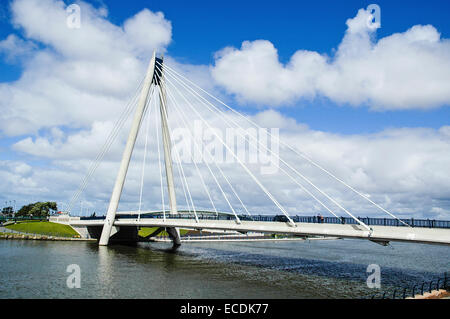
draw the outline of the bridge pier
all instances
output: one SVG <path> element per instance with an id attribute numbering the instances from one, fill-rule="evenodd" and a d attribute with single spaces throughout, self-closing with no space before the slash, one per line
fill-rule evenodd
<path id="1" fill-rule="evenodd" d="M 175 248 L 178 248 L 181 244 L 181 239 L 179 229 L 176 227 L 160 227 L 152 233 L 145 237 L 147 239 L 152 238 L 150 237 L 155 237 L 163 231 L 165 230 L 168 234 L 170 239 L 172 240 L 174 249 Z"/>
<path id="2" fill-rule="evenodd" d="M 169 235 L 169 236 L 171 239 L 173 244 L 173 248 L 177 249 L 180 245 L 181 247 L 181 239 L 179 229 L 175 227 L 166 227 L 166 230 Z"/>

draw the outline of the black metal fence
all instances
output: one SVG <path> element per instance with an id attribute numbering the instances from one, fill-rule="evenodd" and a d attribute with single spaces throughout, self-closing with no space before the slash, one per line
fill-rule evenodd
<path id="1" fill-rule="evenodd" d="M 49 217 L 45 216 L 41 217 L 39 216 L 35 217 L 23 216 L 10 217 L 6 216 L 0 216 L 0 222 L 7 221 L 47 221 Z"/>
<path id="2" fill-rule="evenodd" d="M 406 224 L 412 227 L 439 228 L 450 228 L 450 221 L 439 220 L 421 219 L 416 219 L 412 218 L 408 219 L 381 218 L 361 217 L 357 216 L 359 220 L 367 225 L 382 226 L 402 226 L 406 227 L 405 223 Z M 306 217 L 300 216 L 295 216 L 292 218 L 295 222 L 312 223 L 319 223 L 342 224 L 357 224 L 356 220 L 350 217 L 330 217 L 310 216 Z M 404 222 L 405 224 L 401 223 Z"/>
<path id="3" fill-rule="evenodd" d="M 413 298 L 417 295 L 423 295 L 428 292 L 429 294 L 434 290 L 439 290 L 441 289 L 449 291 L 450 289 L 450 279 L 447 272 L 442 277 L 429 281 L 425 281 L 420 284 L 416 284 L 412 286 L 401 289 L 395 289 L 391 291 L 386 291 L 379 293 L 373 294 L 370 299 L 405 299 L 409 297 Z"/>

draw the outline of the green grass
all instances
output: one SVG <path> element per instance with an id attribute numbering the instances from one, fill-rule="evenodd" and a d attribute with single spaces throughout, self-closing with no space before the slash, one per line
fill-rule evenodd
<path id="1" fill-rule="evenodd" d="M 18 220 L 14 222 L 17 224 L 22 223 L 28 223 L 43 222 L 39 220 Z"/>
<path id="2" fill-rule="evenodd" d="M 56 236 L 63 237 L 78 237 L 79 235 L 73 228 L 67 225 L 49 222 L 38 222 L 32 221 L 34 222 L 22 222 L 12 225 L 5 226 L 6 228 L 17 231 L 31 233 L 36 234 Z"/>
<path id="3" fill-rule="evenodd" d="M 138 236 L 145 237 L 149 235 L 158 229 L 158 227 L 143 227 L 139 230 L 138 235 L 140 235 Z M 181 229 L 180 230 L 180 234 L 181 236 L 185 235 L 188 231 L 189 230 Z M 157 235 L 159 236 L 168 236 L 168 234 L 166 231 L 162 231 L 162 232 Z"/>

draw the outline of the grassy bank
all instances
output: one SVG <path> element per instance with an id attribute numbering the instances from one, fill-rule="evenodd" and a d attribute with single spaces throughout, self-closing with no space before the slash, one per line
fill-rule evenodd
<path id="1" fill-rule="evenodd" d="M 139 236 L 144 237 L 145 237 L 151 234 L 157 230 L 159 228 L 157 227 L 143 227 L 139 230 L 138 234 Z M 181 236 L 185 235 L 188 231 L 189 230 L 181 229 L 180 230 L 180 234 Z M 157 235 L 159 236 L 168 236 L 168 234 L 166 231 L 162 231 L 162 232 Z"/>
<path id="2" fill-rule="evenodd" d="M 64 237 L 78 237 L 79 235 L 73 228 L 67 225 L 49 222 L 40 222 L 33 221 L 29 222 L 21 222 L 11 225 L 5 226 L 6 228 L 17 231 L 22 232 L 37 234 L 53 236 Z"/>

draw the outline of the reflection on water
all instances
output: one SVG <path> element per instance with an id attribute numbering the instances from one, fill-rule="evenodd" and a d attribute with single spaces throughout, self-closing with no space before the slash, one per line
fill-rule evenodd
<path id="1" fill-rule="evenodd" d="M 143 243 L 130 246 L 119 245 L 99 248 L 95 243 L 26 241 L 2 240 L 0 244 L 0 298 L 358 298 L 376 292 L 366 286 L 368 264 L 380 264 L 382 289 L 407 286 L 437 277 L 450 270 L 450 247 L 393 243 L 391 247 L 383 247 L 367 241 L 350 240 L 298 242 L 249 242 L 195 243 L 184 244 L 174 253 L 166 243 Z M 66 267 L 70 264 L 78 264 L 81 269 L 81 289 L 69 289 L 66 285 L 67 274 Z"/>

